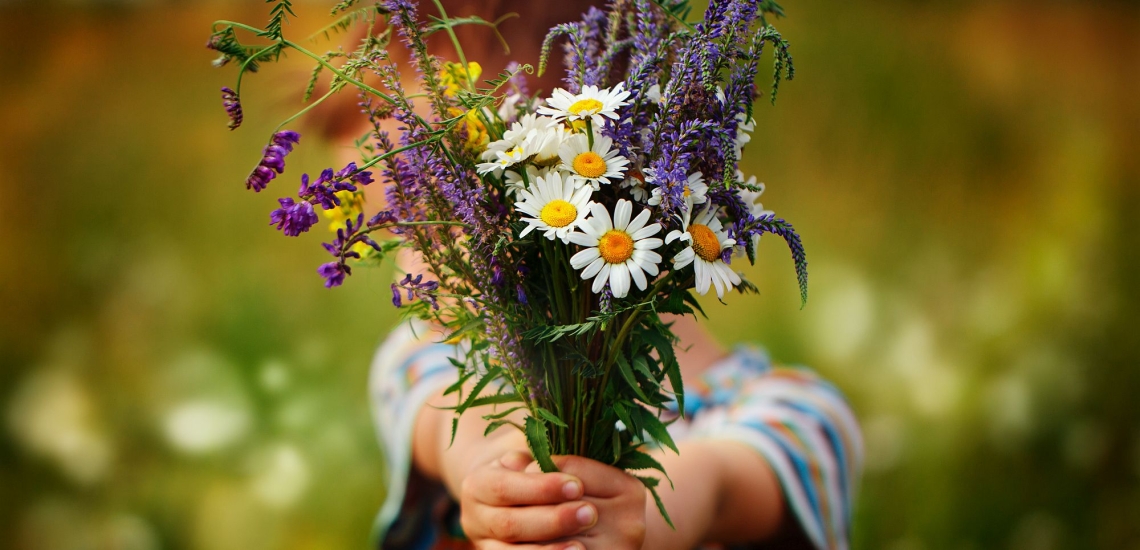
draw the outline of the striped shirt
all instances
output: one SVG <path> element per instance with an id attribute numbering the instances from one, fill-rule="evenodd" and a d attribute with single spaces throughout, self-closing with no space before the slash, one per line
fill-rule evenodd
<path id="1" fill-rule="evenodd" d="M 839 390 L 807 369 L 774 367 L 762 349 L 740 345 L 726 358 L 709 368 L 696 381 L 686 381 L 685 416 L 668 427 L 675 440 L 707 438 L 730 439 L 747 444 L 766 459 L 778 478 L 789 506 L 809 540 L 820 550 L 843 550 L 848 548 L 852 505 L 863 458 L 861 433 L 851 410 Z M 419 477 L 411 466 L 413 433 L 416 413 L 432 395 L 455 382 L 459 373 L 449 358 L 459 358 L 455 346 L 425 342 L 418 337 L 414 325 L 404 324 L 395 329 L 376 353 L 370 376 L 369 388 L 375 425 L 388 461 L 388 494 L 374 524 L 374 539 L 382 550 L 466 550 L 473 547 L 464 539 L 458 521 L 458 507 L 441 486 Z"/>

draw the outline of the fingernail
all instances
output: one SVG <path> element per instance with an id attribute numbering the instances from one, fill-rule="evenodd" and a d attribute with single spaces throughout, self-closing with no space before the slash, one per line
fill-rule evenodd
<path id="1" fill-rule="evenodd" d="M 597 518 L 596 512 L 592 506 L 588 505 L 584 505 L 577 510 L 576 515 L 578 522 L 583 526 L 592 526 L 595 522 Z"/>
<path id="2" fill-rule="evenodd" d="M 582 492 L 580 483 L 576 481 L 569 481 L 564 484 L 562 491 L 565 497 L 565 498 L 573 500 L 579 498 Z"/>

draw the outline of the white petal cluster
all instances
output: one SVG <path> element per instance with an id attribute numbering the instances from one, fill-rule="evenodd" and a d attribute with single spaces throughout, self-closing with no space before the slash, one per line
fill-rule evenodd
<path id="1" fill-rule="evenodd" d="M 608 136 L 602 135 L 608 120 L 618 120 L 630 94 L 620 84 L 609 90 L 587 85 L 577 95 L 558 88 L 538 111 L 513 119 L 501 139 L 488 144 L 476 169 L 482 175 L 498 179 L 514 197 L 519 219 L 526 224 L 519 237 L 535 233 L 547 239 L 581 247 L 568 261 L 584 280 L 591 280 L 594 294 L 608 288 L 614 298 L 626 298 L 635 288 L 644 292 L 660 273 L 662 258 L 659 248 L 678 241 L 685 246 L 671 259 L 674 272 L 693 266 L 694 287 L 701 295 L 714 288 L 719 298 L 743 281 L 724 260 L 724 252 L 736 246 L 719 219 L 720 209 L 709 202 L 709 187 L 700 171 L 689 174 L 681 192 L 685 204 L 678 215 L 682 229 L 671 231 L 664 240 L 656 236 L 663 231 L 660 223 L 649 223 L 664 200 L 657 173 L 644 166 L 645 158 L 627 159 Z M 746 181 L 738 170 L 737 181 L 752 189 L 739 189 L 740 195 L 755 217 L 768 213 L 758 201 L 764 187 L 753 178 Z M 621 193 L 634 201 L 620 198 L 612 210 L 590 199 L 603 185 L 620 184 Z M 738 159 L 755 126 L 755 121 L 741 114 L 734 148 Z M 651 101 L 661 103 L 661 87 L 655 86 L 647 92 Z M 499 115 L 517 112 L 515 102 Z M 634 215 L 635 203 L 647 206 Z"/>

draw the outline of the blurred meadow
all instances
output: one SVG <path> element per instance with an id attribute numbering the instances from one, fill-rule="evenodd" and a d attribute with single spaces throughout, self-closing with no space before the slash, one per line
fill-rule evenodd
<path id="1" fill-rule="evenodd" d="M 787 249 L 767 238 L 749 275 L 763 295 L 706 301 L 712 329 L 723 342 L 760 341 L 781 362 L 812 365 L 846 392 L 862 422 L 869 454 L 856 513 L 856 549 L 1140 549 L 1140 267 L 1140 6 L 1127 2 L 978 0 L 958 2 L 788 0 L 780 29 L 791 42 L 798 71 L 773 108 L 761 100 L 746 169 L 768 184 L 764 204 L 797 224 L 811 263 L 811 301 L 801 311 Z M 320 231 L 286 240 L 266 224 L 277 194 L 249 194 L 242 184 L 276 122 L 297 107 L 308 64 L 296 57 L 251 77 L 245 91 L 246 125 L 229 133 L 217 88 L 233 84 L 234 68 L 213 69 L 204 43 L 213 19 L 263 20 L 261 1 L 0 1 L 0 350 L 0 548 L 27 550 L 277 549 L 362 548 L 384 493 L 384 468 L 364 391 L 371 354 L 396 317 L 387 292 L 391 269 L 362 270 L 341 289 L 325 290 L 314 269 L 324 260 Z M 321 143 L 315 133 L 303 140 L 280 184 L 291 189 L 300 174 L 332 165 L 344 144 Z M 302 37 L 327 22 L 328 2 L 308 1 L 287 33 Z"/>

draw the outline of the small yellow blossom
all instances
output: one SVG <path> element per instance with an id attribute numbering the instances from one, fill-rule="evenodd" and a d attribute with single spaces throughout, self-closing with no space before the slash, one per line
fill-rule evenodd
<path id="1" fill-rule="evenodd" d="M 446 62 L 441 69 L 439 75 L 441 83 L 445 86 L 444 95 L 451 97 L 455 97 L 461 88 L 465 88 L 472 82 L 477 82 L 482 72 L 481 66 L 476 62 L 469 62 L 466 68 L 461 63 Z"/>

